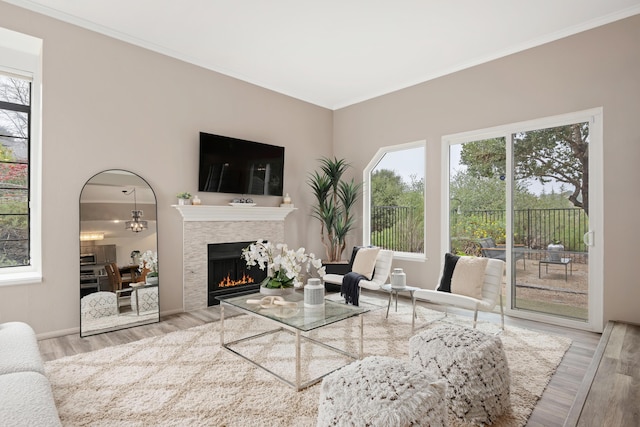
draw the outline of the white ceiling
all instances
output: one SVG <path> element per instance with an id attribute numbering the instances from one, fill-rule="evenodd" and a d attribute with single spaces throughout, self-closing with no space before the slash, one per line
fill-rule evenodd
<path id="1" fill-rule="evenodd" d="M 640 0 L 316 0 L 90 0 L 3 0 L 10 3 L 42 13 L 317 105 L 332 109 L 340 108 L 614 21 L 640 13 Z"/>

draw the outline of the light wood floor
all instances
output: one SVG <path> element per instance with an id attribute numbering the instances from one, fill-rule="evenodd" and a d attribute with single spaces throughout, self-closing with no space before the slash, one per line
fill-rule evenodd
<path id="1" fill-rule="evenodd" d="M 572 344 L 551 380 L 528 422 L 527 426 L 562 426 L 566 418 L 600 340 L 600 334 L 575 330 L 521 319 L 506 317 L 505 326 L 515 326 L 568 337 L 572 340 Z M 66 356 L 95 350 L 110 346 L 117 345 L 192 327 L 219 320 L 219 307 L 215 306 L 194 312 L 177 314 L 165 317 L 158 323 L 82 338 L 78 334 L 43 340 L 39 342 L 42 355 L 45 362 Z M 481 313 L 478 319 L 499 322 L 499 316 L 488 313 Z M 454 313 L 461 315 L 469 315 L 468 311 L 461 310 Z M 406 299 L 399 304 L 410 304 L 410 300 Z M 374 294 L 369 291 L 368 296 Z"/>

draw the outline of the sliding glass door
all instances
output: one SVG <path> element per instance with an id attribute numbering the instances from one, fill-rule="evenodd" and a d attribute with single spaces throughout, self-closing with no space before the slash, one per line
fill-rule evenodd
<path id="1" fill-rule="evenodd" d="M 594 239 L 601 227 L 601 140 L 600 110 L 591 111 L 445 137 L 446 183 L 446 249 L 454 253 L 499 258 L 508 263 L 503 287 L 509 314 L 564 325 L 593 330 L 602 330 L 602 268 L 601 239 Z"/>

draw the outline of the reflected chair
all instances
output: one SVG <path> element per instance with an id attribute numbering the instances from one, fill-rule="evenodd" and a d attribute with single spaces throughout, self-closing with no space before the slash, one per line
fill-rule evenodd
<path id="1" fill-rule="evenodd" d="M 84 319 L 95 319 L 110 316 L 117 316 L 118 314 L 117 298 L 116 293 L 112 292 L 100 291 L 91 293 L 81 298 L 81 317 Z"/>
<path id="2" fill-rule="evenodd" d="M 152 287 L 143 287 L 139 289 L 134 289 L 131 294 L 131 303 L 132 311 L 135 307 L 136 314 L 152 312 L 156 312 L 159 310 L 158 297 L 158 289 L 157 285 Z"/>
<path id="3" fill-rule="evenodd" d="M 110 285 L 111 290 L 114 292 L 122 290 L 123 284 L 121 276 L 118 268 L 115 263 L 105 263 L 105 269 Z"/>

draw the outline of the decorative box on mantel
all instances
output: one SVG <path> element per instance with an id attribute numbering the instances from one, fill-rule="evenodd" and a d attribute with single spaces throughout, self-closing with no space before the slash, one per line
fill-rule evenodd
<path id="1" fill-rule="evenodd" d="M 283 221 L 288 214 L 296 210 L 296 208 L 280 207 L 272 207 L 250 206 L 245 207 L 229 206 L 205 205 L 171 205 L 180 212 L 185 222 L 190 221 Z"/>

